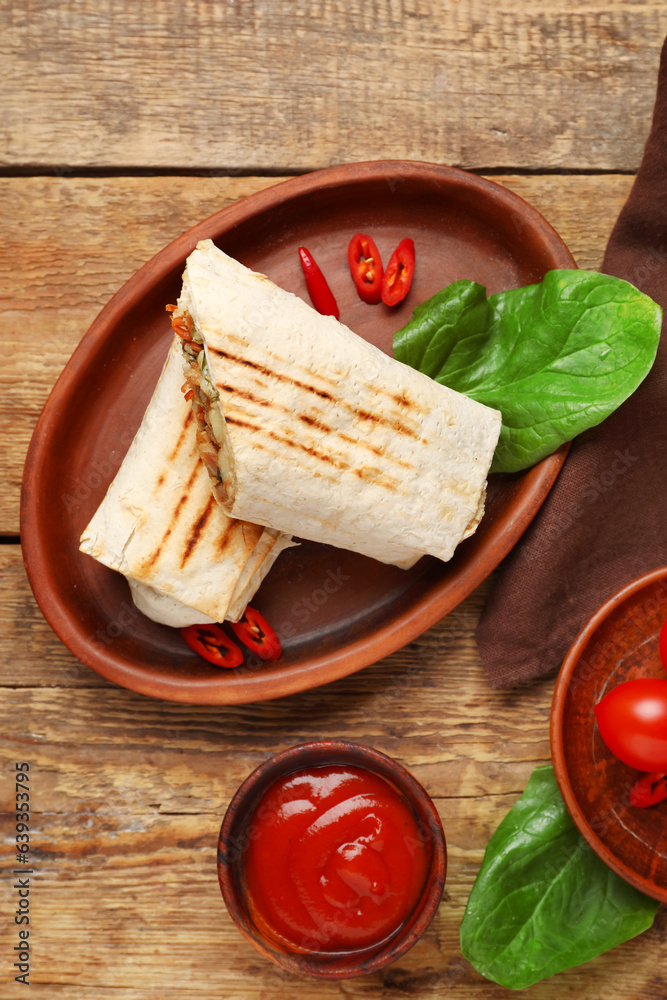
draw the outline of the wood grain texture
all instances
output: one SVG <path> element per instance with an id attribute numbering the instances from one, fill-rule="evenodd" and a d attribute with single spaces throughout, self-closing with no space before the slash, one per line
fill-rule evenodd
<path id="1" fill-rule="evenodd" d="M 58 640 L 32 616 L 36 642 L 21 677 L 30 684 L 12 688 L 11 676 L 3 675 L 0 705 L 0 806 L 4 812 L 5 844 L 11 846 L 14 761 L 30 762 L 33 936 L 32 990 L 39 996 L 91 1000 L 221 996 L 235 1000 L 428 996 L 488 1000 L 509 994 L 481 978 L 459 954 L 458 927 L 488 839 L 525 786 L 534 765 L 548 760 L 548 720 L 552 682 L 548 677 L 511 692 L 489 691 L 474 647 L 474 628 L 488 591 L 487 583 L 443 621 L 403 650 L 352 677 L 286 699 L 254 705 L 215 708 L 178 705 L 151 700 L 96 680 L 93 674 L 72 678 L 66 658 L 55 656 Z M 303 983 L 265 962 L 233 927 L 220 897 L 215 872 L 216 838 L 226 805 L 243 777 L 275 750 L 320 736 L 348 737 L 377 747 L 405 764 L 433 796 L 446 831 L 449 861 L 445 897 L 424 938 L 393 967 L 350 983 Z M 533 1000 L 624 1000 L 628 997 L 663 997 L 659 970 L 667 958 L 667 921 L 662 910 L 651 931 L 590 963 L 533 987 L 525 995 Z M 20 579 L 16 551 L 2 567 L 17 592 L 15 618 L 9 616 L 1 635 L 3 663 L 16 654 L 11 638 L 32 599 Z M 16 900 L 6 872 L 0 887 L 2 913 L 13 912 Z M 14 933 L 4 930 L 0 942 L 3 958 L 14 943 Z M 2 997 L 22 997 L 19 986 L 9 985 Z"/>
<path id="2" fill-rule="evenodd" d="M 0 482 L 0 536 L 18 533 L 18 507 L 21 475 L 32 429 L 55 381 L 82 336 L 103 305 L 132 273 L 180 233 L 237 199 L 276 183 L 277 179 L 212 177 L 90 178 L 0 178 L 0 276 L 0 302 L 2 357 L 0 366 L 0 438 L 3 442 L 3 472 Z M 557 229 L 582 267 L 599 268 L 608 236 L 633 180 L 626 176 L 506 176 L 494 177 L 536 206 Z M 25 349 L 29 356 L 29 378 L 26 374 Z"/>
<path id="3" fill-rule="evenodd" d="M 616 0 L 539 4 L 521 0 L 373 0 L 323 0 L 303 5 L 284 0 L 230 0 L 224 4 L 195 0 L 156 0 L 148 5 L 125 0 L 26 0 L 0 8 L 0 56 L 4 69 L 5 124 L 0 162 L 8 166 L 163 167 L 257 171 L 306 170 L 343 162 L 382 158 L 422 159 L 464 166 L 636 170 L 650 119 L 660 45 L 667 31 L 667 11 L 663 3 Z"/>
<path id="4" fill-rule="evenodd" d="M 15 944 L 15 761 L 31 765 L 31 996 L 51 1000 L 180 1000 L 183 996 L 235 1000 L 392 1000 L 409 997 L 499 1000 L 511 992 L 486 981 L 461 957 L 458 934 L 465 905 L 491 833 L 521 793 L 534 766 L 549 760 L 548 726 L 553 676 L 504 692 L 488 688 L 473 636 L 492 579 L 417 640 L 378 663 L 333 684 L 272 702 L 213 708 L 160 702 L 120 689 L 77 662 L 47 625 L 30 590 L 17 543 L 0 546 L 0 811 L 4 863 L 0 885 L 0 996 L 16 1000 L 27 992 L 12 980 Z M 561 234 L 581 267 L 599 268 L 609 233 L 631 186 L 651 121 L 659 53 L 667 28 L 667 6 L 655 0 L 591 0 L 535 4 L 529 0 L 317 0 L 309 5 L 282 0 L 151 0 L 14 0 L 0 6 L 3 107 L 0 152 L 0 442 L 0 536 L 17 536 L 20 475 L 33 425 L 59 373 L 101 307 L 134 271 L 183 231 L 227 204 L 279 181 L 283 175 L 355 160 L 406 157 L 486 170 L 539 209 Z M 432 794 L 446 830 L 449 864 L 444 901 L 423 939 L 393 967 L 350 983 L 300 981 L 268 964 L 235 930 L 222 903 L 215 872 L 216 838 L 227 803 L 244 776 L 276 750 L 319 736 L 349 737 L 372 745 L 403 762 Z M 661 1000 L 667 995 L 667 908 L 662 907 L 651 930 L 602 957 L 523 991 L 527 1000 Z"/>
<path id="5" fill-rule="evenodd" d="M 110 683 L 81 664 L 60 641 L 44 619 L 32 594 L 27 578 L 19 545 L 5 545 L 0 548 L 0 691 L 4 688 L 74 686 L 111 686 Z"/>

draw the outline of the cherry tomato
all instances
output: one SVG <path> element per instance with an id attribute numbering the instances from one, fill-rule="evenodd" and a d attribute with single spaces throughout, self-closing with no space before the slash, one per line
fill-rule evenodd
<path id="1" fill-rule="evenodd" d="M 205 659 L 217 666 L 227 668 L 232 668 L 242 664 L 245 655 L 237 644 L 228 636 L 220 625 L 216 624 L 208 625 L 191 625 L 180 630 L 182 636 L 188 646 Z"/>
<path id="2" fill-rule="evenodd" d="M 667 671 L 667 619 L 663 624 L 660 632 L 659 645 L 660 654 L 663 665 Z"/>
<path id="3" fill-rule="evenodd" d="M 594 708 L 599 730 L 603 740 L 612 753 L 629 766 L 644 771 L 667 771 L 667 680 L 646 678 L 627 681 L 612 689 Z"/>

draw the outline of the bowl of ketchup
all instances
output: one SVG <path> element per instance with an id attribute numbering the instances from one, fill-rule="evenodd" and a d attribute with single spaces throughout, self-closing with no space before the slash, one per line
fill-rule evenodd
<path id="1" fill-rule="evenodd" d="M 335 979 L 349 978 L 374 971 L 396 960 L 415 944 L 434 916 L 442 896 L 446 870 L 446 845 L 441 821 L 427 792 L 405 768 L 378 750 L 347 741 L 323 740 L 294 746 L 269 758 L 247 777 L 230 802 L 222 824 L 218 848 L 218 877 L 225 905 L 240 931 L 261 953 L 289 972 Z"/>

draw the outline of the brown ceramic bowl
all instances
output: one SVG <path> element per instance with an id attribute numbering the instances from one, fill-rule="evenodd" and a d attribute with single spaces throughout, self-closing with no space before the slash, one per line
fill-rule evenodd
<path id="1" fill-rule="evenodd" d="M 555 774 L 568 811 L 582 835 L 608 867 L 638 889 L 661 902 L 667 902 L 667 801 L 645 809 L 631 807 L 629 800 L 630 789 L 641 774 L 614 757 L 601 739 L 596 723 L 593 707 L 616 685 L 635 678 L 667 676 L 660 660 L 658 642 L 661 625 L 667 618 L 667 567 L 662 567 L 632 582 L 609 599 L 593 616 L 570 649 L 559 674 L 554 694 L 551 716 L 551 748 Z"/>
<path id="2" fill-rule="evenodd" d="M 438 909 L 444 887 L 446 871 L 446 846 L 442 825 L 433 803 L 423 788 L 406 769 L 392 759 L 376 750 L 353 742 L 338 740 L 324 740 L 294 746 L 271 757 L 250 774 L 237 791 L 230 803 L 222 824 L 218 848 L 218 876 L 223 897 L 229 913 L 243 935 L 266 957 L 286 970 L 301 975 L 332 979 L 350 978 L 372 972 L 393 962 L 414 945 L 424 932 Z M 329 952 L 298 952 L 285 949 L 256 923 L 249 903 L 244 875 L 244 859 L 249 840 L 257 835 L 253 814 L 264 792 L 277 780 L 303 768 L 315 768 L 331 764 L 344 764 L 363 769 L 381 777 L 398 791 L 413 813 L 428 853 L 426 881 L 417 903 L 400 928 L 390 937 L 361 951 Z"/>
<path id="3" fill-rule="evenodd" d="M 297 251 L 302 242 L 315 254 L 339 302 L 343 322 L 390 354 L 393 334 L 407 321 L 416 305 L 455 279 L 470 278 L 485 284 L 490 292 L 537 282 L 548 269 L 574 267 L 574 260 L 560 238 L 536 210 L 498 184 L 459 170 L 431 164 L 391 161 L 341 166 L 289 180 L 233 204 L 175 240 L 132 277 L 109 302 L 83 338 L 55 386 L 33 434 L 24 472 L 21 524 L 22 547 L 30 583 L 46 619 L 74 655 L 108 679 L 137 692 L 174 701 L 208 704 L 244 703 L 278 697 L 335 680 L 376 661 L 410 642 L 459 604 L 501 561 L 528 526 L 550 489 L 566 457 L 566 445 L 525 473 L 491 477 L 485 515 L 475 534 L 460 545 L 449 564 L 426 556 L 407 572 L 343 550 L 307 542 L 282 554 L 253 602 L 284 638 L 282 657 L 275 663 L 219 671 L 191 652 L 175 630 L 154 623 L 135 611 L 125 579 L 77 551 L 79 537 L 104 495 L 142 418 L 173 335 L 164 306 L 178 297 L 184 261 L 199 239 L 210 237 L 228 253 L 307 299 Z M 406 301 L 394 309 L 361 302 L 349 274 L 346 249 L 352 233 L 370 231 L 386 260 L 403 236 L 415 239 L 418 270 Z"/>

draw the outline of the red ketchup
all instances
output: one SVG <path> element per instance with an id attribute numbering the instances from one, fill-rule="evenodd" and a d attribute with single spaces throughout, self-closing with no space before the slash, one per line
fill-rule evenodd
<path id="1" fill-rule="evenodd" d="M 361 950 L 390 938 L 410 916 L 423 891 L 428 873 L 428 846 L 410 806 L 394 786 L 372 772 L 342 764 L 298 770 L 275 782 L 261 798 L 251 820 L 245 857 L 245 881 L 251 915 L 260 930 L 292 951 L 331 953 Z"/>

